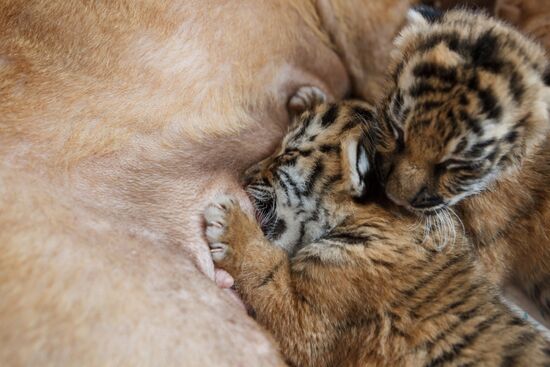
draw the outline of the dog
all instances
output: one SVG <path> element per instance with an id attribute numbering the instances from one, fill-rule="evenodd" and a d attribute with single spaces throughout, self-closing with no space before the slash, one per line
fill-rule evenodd
<path id="1" fill-rule="evenodd" d="M 268 155 L 286 131 L 290 116 L 304 108 L 303 94 L 320 92 L 326 100 L 338 100 L 350 95 L 372 101 L 380 94 L 392 40 L 405 19 L 409 0 L 306 0 L 302 1 L 130 0 L 102 1 L 66 0 L 4 0 L 0 5 L 0 333 L 0 365 L 96 365 L 276 366 L 285 365 L 272 340 L 246 313 L 229 291 L 233 281 L 227 274 L 214 269 L 203 234 L 201 214 L 212 195 L 223 192 L 239 197 L 244 208 L 249 204 L 239 182 L 246 167 Z"/>

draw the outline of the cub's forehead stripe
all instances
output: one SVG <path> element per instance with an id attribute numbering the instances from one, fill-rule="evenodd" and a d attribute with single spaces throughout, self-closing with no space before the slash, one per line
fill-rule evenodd
<path id="1" fill-rule="evenodd" d="M 429 61 L 421 61 L 413 67 L 412 73 L 414 77 L 421 78 L 437 78 L 444 82 L 448 83 L 453 84 L 457 82 L 457 71 L 455 67 L 451 67 L 437 63 Z"/>
<path id="2" fill-rule="evenodd" d="M 321 120 L 321 125 L 324 129 L 332 124 L 333 124 L 338 116 L 339 112 L 339 108 L 337 104 L 332 104 L 326 112 L 322 115 Z"/>

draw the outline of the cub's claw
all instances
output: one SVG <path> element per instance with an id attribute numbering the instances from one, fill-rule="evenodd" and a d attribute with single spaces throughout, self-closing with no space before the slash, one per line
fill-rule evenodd
<path id="1" fill-rule="evenodd" d="M 299 88 L 295 94 L 291 97 L 288 103 L 288 108 L 292 113 L 297 115 L 308 110 L 312 110 L 318 105 L 324 103 L 327 99 L 325 93 L 320 89 L 316 87 L 312 86 L 304 86 Z"/>
<path id="2" fill-rule="evenodd" d="M 226 257 L 229 247 L 226 237 L 228 228 L 229 215 L 229 211 L 238 205 L 235 199 L 226 195 L 221 195 L 215 199 L 206 209 L 204 213 L 204 217 L 206 222 L 206 237 L 212 257 L 215 262 L 220 262 Z"/>
<path id="3" fill-rule="evenodd" d="M 223 243 L 209 243 L 209 245 L 211 256 L 214 262 L 218 262 L 223 260 L 225 257 L 227 253 L 228 247 L 229 246 Z"/>

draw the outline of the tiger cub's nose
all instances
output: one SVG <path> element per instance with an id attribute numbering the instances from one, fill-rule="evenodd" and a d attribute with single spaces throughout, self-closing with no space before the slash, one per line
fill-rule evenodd
<path id="1" fill-rule="evenodd" d="M 427 187 L 423 187 L 415 196 L 410 202 L 411 206 L 415 208 L 424 209 L 434 207 L 439 205 L 443 203 L 443 201 L 441 197 L 437 195 L 432 194 L 428 191 Z"/>

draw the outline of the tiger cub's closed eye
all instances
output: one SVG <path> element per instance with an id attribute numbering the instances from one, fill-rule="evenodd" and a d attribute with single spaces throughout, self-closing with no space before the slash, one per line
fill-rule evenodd
<path id="1" fill-rule="evenodd" d="M 470 161 L 455 159 L 449 159 L 445 161 L 438 164 L 437 166 L 439 170 L 446 170 L 450 171 L 463 170 L 474 170 L 478 169 L 482 167 L 484 163 L 482 160 Z"/>

